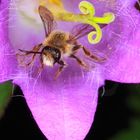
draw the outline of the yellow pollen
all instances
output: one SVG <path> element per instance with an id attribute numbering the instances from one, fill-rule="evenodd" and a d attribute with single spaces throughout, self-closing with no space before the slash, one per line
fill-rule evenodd
<path id="1" fill-rule="evenodd" d="M 48 0 L 49 2 L 56 5 L 60 7 L 63 7 L 63 4 L 61 0 Z"/>

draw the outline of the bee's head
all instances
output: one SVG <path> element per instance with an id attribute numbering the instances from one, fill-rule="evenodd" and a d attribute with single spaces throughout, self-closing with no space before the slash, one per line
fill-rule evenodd
<path id="1" fill-rule="evenodd" d="M 47 65 L 48 66 L 52 66 L 57 62 L 59 61 L 61 57 L 61 53 L 59 49 L 53 47 L 47 46 L 43 48 L 42 53 L 43 64 Z"/>

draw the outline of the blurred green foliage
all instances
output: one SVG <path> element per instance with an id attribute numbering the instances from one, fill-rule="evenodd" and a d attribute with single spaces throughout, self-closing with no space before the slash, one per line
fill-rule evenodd
<path id="1" fill-rule="evenodd" d="M 5 109 L 9 102 L 12 95 L 13 86 L 11 81 L 7 81 L 5 82 L 0 84 L 0 119 L 4 113 Z"/>
<path id="2" fill-rule="evenodd" d="M 133 86 L 128 86 L 127 89 L 128 93 L 128 97 L 127 97 L 126 101 L 123 101 L 127 104 L 126 105 L 128 108 L 132 113 L 131 113 L 132 115 L 129 121 L 128 127 L 129 125 L 129 127 L 122 130 L 118 131 L 118 133 L 108 140 L 140 140 L 140 85 L 131 85 Z"/>

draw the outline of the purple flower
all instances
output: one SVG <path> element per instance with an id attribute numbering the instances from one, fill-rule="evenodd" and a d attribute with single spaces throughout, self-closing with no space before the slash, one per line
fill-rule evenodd
<path id="1" fill-rule="evenodd" d="M 34 73 L 38 66 L 38 62 L 34 63 L 33 67 L 25 69 L 19 66 L 16 55 L 18 49 L 23 49 L 28 50 L 32 49 L 34 45 L 39 44 L 44 38 L 43 26 L 36 20 L 32 17 L 34 14 L 32 8 L 39 6 L 31 0 L 30 2 L 25 0 L 20 2 L 15 3 L 7 0 L 2 0 L 0 7 L 0 76 L 0 80 L 1 82 L 6 80 L 13 79 L 13 82 L 19 85 L 23 92 L 29 106 L 38 125 L 47 138 L 51 140 L 57 139 L 58 140 L 82 140 L 88 132 L 93 121 L 94 115 L 96 110 L 98 93 L 98 88 L 103 85 L 105 80 L 110 80 L 128 83 L 135 83 L 140 82 L 140 66 L 139 68 L 140 60 L 140 13 L 135 7 L 136 0 L 101 0 L 89 1 L 94 4 L 96 11 L 96 15 L 100 16 L 106 12 L 113 12 L 116 18 L 114 22 L 106 26 L 102 29 L 103 33 L 102 39 L 98 44 L 94 45 L 89 44 L 86 36 L 80 39 L 79 42 L 93 52 L 95 52 L 100 56 L 107 55 L 107 60 L 103 63 L 95 63 L 86 59 L 87 63 L 92 67 L 91 70 L 87 71 L 79 67 L 75 61 L 70 59 L 67 60 L 68 65 L 61 74 L 58 79 L 54 81 L 53 77 L 56 71 L 57 67 L 51 68 L 45 67 L 38 77 L 34 76 Z M 74 13 L 78 13 L 78 5 L 81 0 L 73 0 L 69 1 L 63 0 L 65 9 Z M 59 22 L 57 27 L 65 31 L 68 31 L 76 24 L 71 22 L 67 23 Z M 31 16 L 29 22 L 24 21 L 25 16 L 21 9 L 27 12 Z"/>

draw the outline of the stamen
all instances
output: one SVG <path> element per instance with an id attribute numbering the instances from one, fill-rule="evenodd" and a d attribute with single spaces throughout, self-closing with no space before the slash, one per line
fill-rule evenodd
<path id="1" fill-rule="evenodd" d="M 79 3 L 79 7 L 80 11 L 84 14 L 87 14 L 93 16 L 95 15 L 95 10 L 94 6 L 90 3 L 86 1 L 83 1 Z"/>
<path id="2" fill-rule="evenodd" d="M 99 25 L 97 24 L 108 24 L 114 21 L 115 19 L 115 18 L 114 14 L 110 12 L 106 13 L 104 13 L 103 17 L 97 17 L 93 16 L 95 15 L 95 9 L 93 5 L 89 2 L 85 1 L 83 1 L 79 3 L 79 8 L 82 13 L 83 14 L 75 14 L 68 12 L 67 11 L 62 13 L 60 12 L 55 13 L 53 12 L 54 15 L 57 20 L 66 21 L 76 22 L 80 22 L 86 24 L 88 24 L 94 27 L 95 29 L 95 31 L 89 33 L 88 35 L 88 39 L 89 43 L 94 44 L 95 44 L 99 43 L 102 37 L 102 31 Z M 93 36 L 95 36 L 94 40 L 93 37 Z"/>

